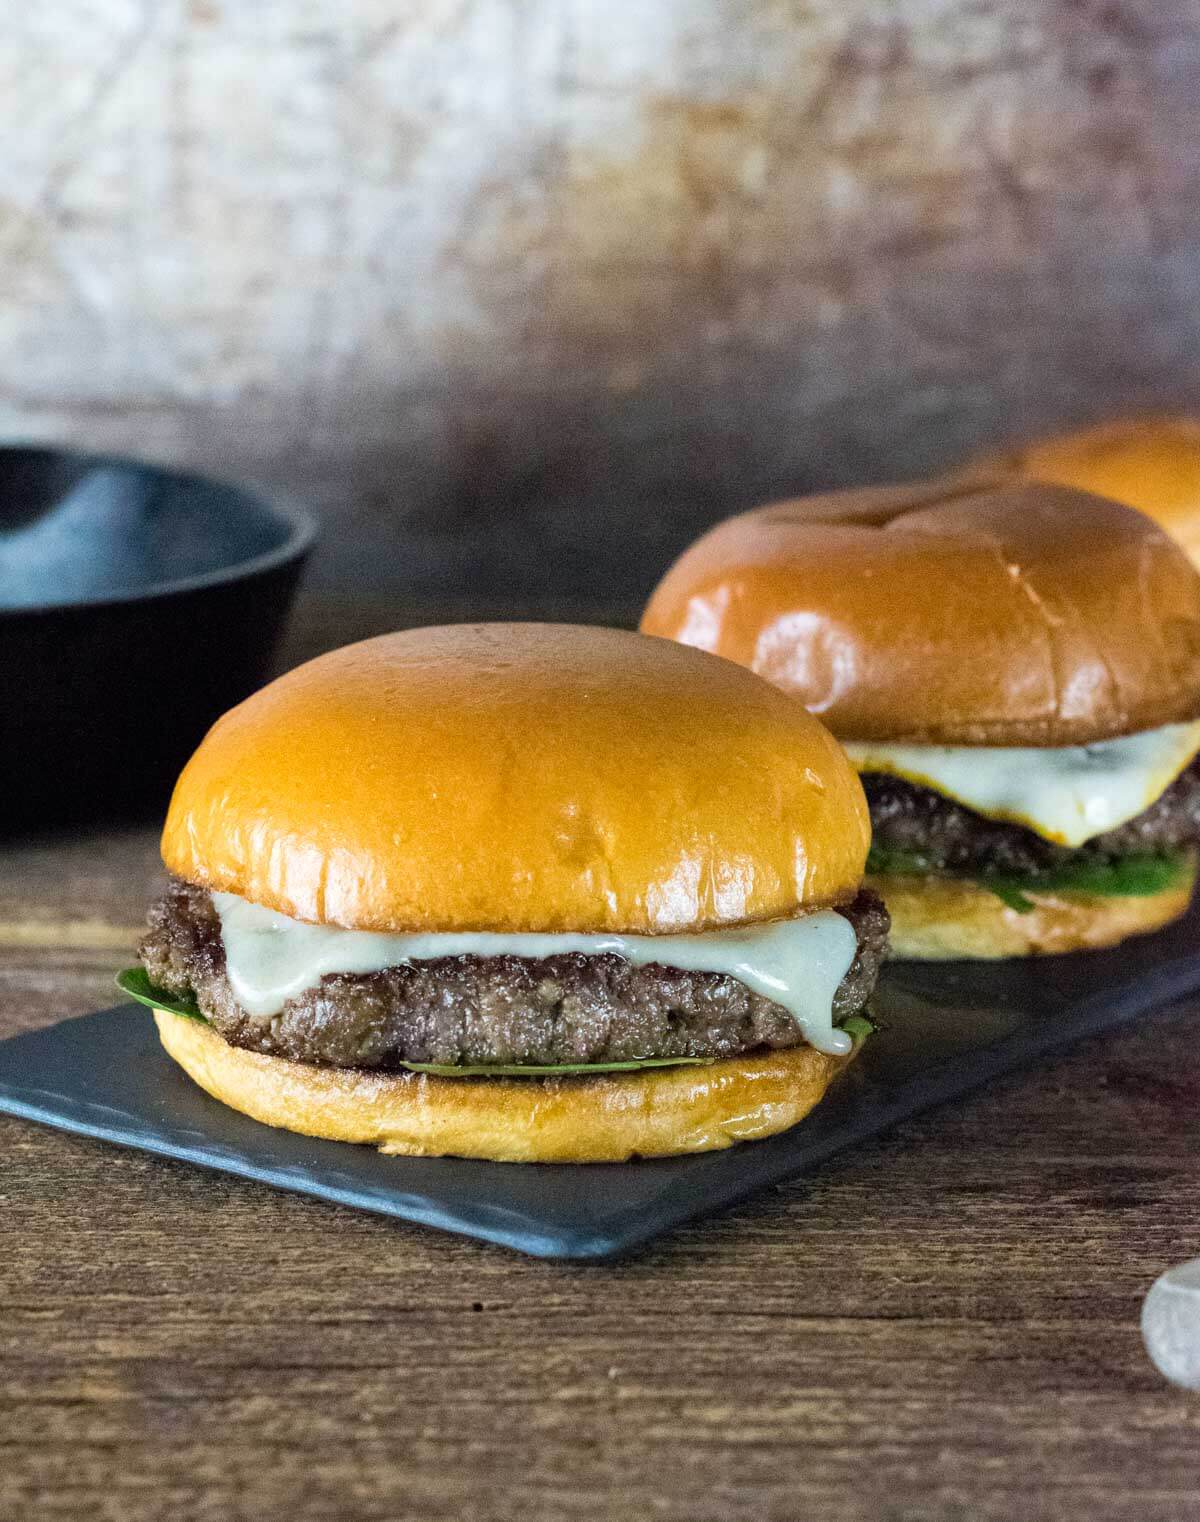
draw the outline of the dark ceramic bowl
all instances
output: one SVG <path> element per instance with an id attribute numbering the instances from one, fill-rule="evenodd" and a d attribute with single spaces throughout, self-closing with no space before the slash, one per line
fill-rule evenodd
<path id="1" fill-rule="evenodd" d="M 235 487 L 128 461 L 40 448 L 0 447 L 0 827 L 30 831 L 63 821 L 125 816 L 163 807 L 175 775 L 213 720 L 265 680 L 315 527 L 305 513 Z"/>

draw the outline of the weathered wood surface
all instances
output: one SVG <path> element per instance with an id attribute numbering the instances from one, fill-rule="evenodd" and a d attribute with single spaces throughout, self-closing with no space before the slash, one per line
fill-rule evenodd
<path id="1" fill-rule="evenodd" d="M 708 520 L 779 492 L 926 469 L 978 443 L 1135 406 L 1200 403 L 1200 20 L 1193 0 L 673 0 L 439 0 L 400 7 L 375 0 L 109 0 L 109 4 L 11 6 L 0 41 L 0 428 L 17 436 L 65 437 L 282 481 L 322 502 L 333 525 L 324 562 L 331 583 L 359 574 L 428 600 L 457 585 L 544 606 L 563 596 L 632 608 L 674 552 Z"/>
<path id="2" fill-rule="evenodd" d="M 1197 1165 L 1200 1065 L 1194 1005 L 1101 1041 L 959 1106 L 907 1124 L 887 1139 L 616 1267 L 554 1266 L 3 1119 L 0 1136 L 0 1518 L 196 1522 L 263 1518 L 557 1522 L 635 1518 L 753 1522 L 1181 1522 L 1200 1514 L 1200 1399 L 1167 1388 L 1145 1358 L 1137 1331 L 1141 1295 L 1161 1268 L 1200 1249 Z M 104 1005 L 157 876 L 154 832 L 138 829 L 6 846 L 0 853 L 0 1034 Z"/>
<path id="3" fill-rule="evenodd" d="M 293 656 L 425 616 L 513 610 L 626 618 L 669 554 L 708 519 L 776 492 L 927 467 L 976 442 L 1124 407 L 1200 398 L 1200 22 L 1187 0 L 996 0 L 572 3 L 119 3 L 12 8 L 0 46 L 0 426 L 19 436 L 68 438 L 285 482 L 320 501 L 331 524 Z M 1200 1250 L 1197 1155 L 1200 1073 L 1193 1005 L 1013 1080 L 614 1268 L 551 1266 L 7 1120 L 0 1127 L 0 1519 L 195 1519 L 762 1522 L 1180 1522 L 1200 1514 L 1200 1400 L 1166 1388 L 1145 1359 L 1136 1328 L 1141 1295 L 1161 1267 Z M 105 1004 L 157 875 L 152 830 L 0 845 L 0 1034 Z"/>

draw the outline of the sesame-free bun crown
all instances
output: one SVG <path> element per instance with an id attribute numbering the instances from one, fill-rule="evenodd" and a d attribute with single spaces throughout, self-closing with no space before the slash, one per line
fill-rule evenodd
<path id="1" fill-rule="evenodd" d="M 621 631 L 572 626 L 497 624 L 415 629 L 336 650 L 278 679 L 218 720 L 186 767 L 173 795 L 163 837 L 165 865 L 187 881 L 230 892 L 301 920 L 383 931 L 682 931 L 774 917 L 852 896 L 861 882 L 870 828 L 860 784 L 837 744 L 803 706 L 731 663 L 671 643 Z"/>
<path id="2" fill-rule="evenodd" d="M 684 553 L 655 591 L 642 618 L 642 630 L 709 650 L 743 664 L 800 699 L 842 739 L 1010 746 L 1080 745 L 1200 715 L 1200 577 L 1174 542 L 1145 516 L 1113 501 L 1053 485 L 986 485 L 941 481 L 910 486 L 841 492 L 768 506 L 723 522 Z"/>
<path id="3" fill-rule="evenodd" d="M 985 456 L 978 467 L 982 476 L 1045 481 L 1098 493 L 1134 507 L 1155 520 L 1185 549 L 1193 563 L 1200 567 L 1200 418 L 1155 416 L 1117 420 L 1087 429 L 1048 437 L 1003 453 Z"/>

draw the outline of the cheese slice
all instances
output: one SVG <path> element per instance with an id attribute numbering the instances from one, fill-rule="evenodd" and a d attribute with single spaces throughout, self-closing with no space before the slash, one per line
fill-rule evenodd
<path id="1" fill-rule="evenodd" d="M 790 919 L 693 934 L 645 936 L 608 933 L 463 933 L 379 934 L 300 922 L 229 893 L 215 892 L 212 897 L 220 920 L 230 988 L 249 1015 L 266 1020 L 279 1013 L 286 1002 L 316 986 L 323 974 L 365 974 L 412 962 L 457 956 L 543 958 L 574 952 L 589 955 L 614 954 L 638 966 L 655 963 L 679 969 L 728 975 L 789 1011 L 807 1042 L 822 1052 L 841 1056 L 851 1051 L 852 1038 L 832 1025 L 833 998 L 855 957 L 858 937 L 848 919 L 832 910 L 812 911 Z"/>
<path id="2" fill-rule="evenodd" d="M 1200 752 L 1200 722 L 1168 726 L 1087 746 L 1054 748 L 950 747 L 851 742 L 844 747 L 860 773 L 884 773 L 931 789 L 988 818 L 1019 823 L 1050 841 L 1075 848 L 1147 811 Z"/>

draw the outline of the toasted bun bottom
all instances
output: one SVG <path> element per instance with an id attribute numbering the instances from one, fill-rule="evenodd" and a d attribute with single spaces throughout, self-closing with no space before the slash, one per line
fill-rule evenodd
<path id="1" fill-rule="evenodd" d="M 1153 931 L 1181 916 L 1188 908 L 1195 876 L 1194 869 L 1183 884 L 1153 895 L 1116 897 L 1067 892 L 1030 893 L 1033 909 L 1023 913 L 1011 908 L 988 890 L 972 882 L 948 878 L 909 876 L 869 876 L 866 883 L 883 897 L 891 914 L 890 954 L 893 959 L 945 960 L 962 958 L 985 959 L 1053 954 L 1113 945 L 1129 937 Z"/>
<path id="2" fill-rule="evenodd" d="M 762 1138 L 794 1126 L 819 1102 L 834 1077 L 854 1058 L 826 1055 L 809 1046 L 707 1064 L 565 1079 L 469 1079 L 322 1068 L 246 1051 L 230 1045 L 205 1023 L 155 1011 L 161 1044 L 180 1066 L 213 1097 L 260 1122 L 314 1137 L 372 1145 L 385 1154 L 464 1157 L 511 1162 L 611 1162 L 723 1149 L 738 1141 Z"/>

